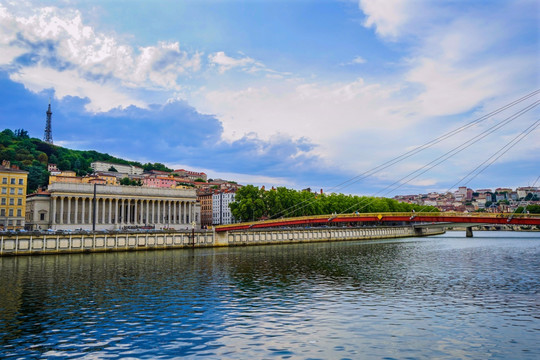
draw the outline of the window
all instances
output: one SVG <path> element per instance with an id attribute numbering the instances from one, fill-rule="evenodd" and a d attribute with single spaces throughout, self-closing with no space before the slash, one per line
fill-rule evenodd
<path id="1" fill-rule="evenodd" d="M 6 205 L 6 198 L 2 198 L 1 201 L 1 205 Z"/>
<path id="2" fill-rule="evenodd" d="M 20 188 L 18 190 L 18 195 L 23 195 L 23 190 L 24 189 Z"/>
<path id="3" fill-rule="evenodd" d="M 16 224 L 17 226 L 21 226 L 21 220 L 17 220 Z"/>
<path id="4" fill-rule="evenodd" d="M 15 193 L 15 188 L 11 188 L 10 190 L 10 194 L 14 195 Z"/>
<path id="5" fill-rule="evenodd" d="M 15 184 L 16 179 L 15 178 L 11 178 L 11 184 Z"/>
<path id="6" fill-rule="evenodd" d="M 7 184 L 7 178 L 4 177 L 2 180 L 2 184 Z"/>
<path id="7" fill-rule="evenodd" d="M 0 216 L 5 216 L 5 209 L 0 209 Z"/>
<path id="8" fill-rule="evenodd" d="M 12 217 L 13 215 L 13 209 L 9 209 L 9 215 L 8 216 Z"/>
<path id="9" fill-rule="evenodd" d="M 24 180 L 22 179 L 23 178 L 19 179 L 19 185 L 23 185 L 24 184 Z"/>
<path id="10" fill-rule="evenodd" d="M 22 216 L 22 212 L 21 209 L 17 209 L 17 215 L 18 217 Z"/>
<path id="11" fill-rule="evenodd" d="M 45 213 L 40 213 L 40 219 L 41 221 L 45 220 Z"/>
<path id="12" fill-rule="evenodd" d="M 17 202 L 17 205 L 22 205 L 22 198 L 19 198 Z"/>
<path id="13" fill-rule="evenodd" d="M 9 200 L 9 205 L 14 205 L 14 200 L 15 199 L 11 198 Z"/>
<path id="14" fill-rule="evenodd" d="M 2 190 L 2 194 L 7 194 L 7 188 L 3 187 Z"/>

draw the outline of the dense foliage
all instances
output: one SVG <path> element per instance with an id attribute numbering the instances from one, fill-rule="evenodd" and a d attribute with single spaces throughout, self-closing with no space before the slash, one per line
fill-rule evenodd
<path id="1" fill-rule="evenodd" d="M 318 194 L 307 191 L 299 191 L 282 187 L 267 191 L 248 184 L 237 191 L 235 201 L 229 205 L 233 216 L 241 221 L 248 221 L 269 218 L 289 217 L 313 215 L 334 214 L 361 212 L 391 212 L 432 211 L 436 208 L 397 202 L 393 199 L 337 194 Z"/>
<path id="2" fill-rule="evenodd" d="M 525 207 L 525 208 L 521 206 L 516 209 L 515 213 L 519 214 L 523 213 L 536 214 L 540 214 L 540 205 L 538 205 L 532 204 L 534 205 L 529 205 Z"/>
<path id="3" fill-rule="evenodd" d="M 36 138 L 30 138 L 27 131 L 20 129 L 14 131 L 7 129 L 0 132 L 0 160 L 8 160 L 14 165 L 18 165 L 21 169 L 29 172 L 28 179 L 27 194 L 35 191 L 39 186 L 43 186 L 47 184 L 49 174 L 47 170 L 47 164 L 52 163 L 56 164 L 60 170 L 71 170 L 76 172 L 78 176 L 83 176 L 92 172 L 90 164 L 95 161 L 103 161 L 136 166 L 143 168 L 145 171 L 156 170 L 171 172 L 173 170 L 160 163 L 149 163 L 143 164 L 118 158 L 105 153 L 101 153 L 92 150 L 88 151 L 73 150 L 54 145 L 49 144 Z"/>

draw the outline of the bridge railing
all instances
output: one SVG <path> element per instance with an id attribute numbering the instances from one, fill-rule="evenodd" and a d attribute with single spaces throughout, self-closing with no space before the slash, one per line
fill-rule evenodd
<path id="1" fill-rule="evenodd" d="M 447 211 L 445 212 L 395 212 L 363 213 L 334 214 L 316 215 L 262 220 L 251 222 L 247 222 L 224 225 L 220 225 L 215 227 L 217 231 L 225 231 L 231 228 L 238 228 L 239 226 L 248 227 L 255 227 L 258 225 L 264 225 L 266 227 L 274 225 L 278 226 L 282 226 L 286 224 L 320 224 L 330 222 L 334 220 L 338 220 L 342 222 L 349 218 L 353 221 L 372 221 L 383 220 L 387 221 L 394 217 L 398 222 L 404 218 L 410 219 L 413 217 L 420 217 L 424 218 L 435 217 L 439 218 L 442 216 L 448 218 L 456 217 L 493 218 L 538 218 L 540 215 L 536 214 L 497 213 L 467 213 L 461 212 Z"/>

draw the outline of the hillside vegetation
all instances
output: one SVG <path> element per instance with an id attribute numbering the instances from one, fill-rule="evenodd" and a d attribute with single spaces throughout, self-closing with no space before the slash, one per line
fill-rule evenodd
<path id="1" fill-rule="evenodd" d="M 134 165 L 142 168 L 145 170 L 159 170 L 171 172 L 173 170 L 160 163 L 150 163 L 142 164 L 138 162 L 124 160 L 105 153 L 101 153 L 93 150 L 87 151 L 73 150 L 50 144 L 36 138 L 30 138 L 27 131 L 20 129 L 13 131 L 5 128 L 0 134 L 0 160 L 9 160 L 12 165 L 18 165 L 21 169 L 29 172 L 28 179 L 27 193 L 33 193 L 38 187 L 48 185 L 48 178 L 47 163 L 55 163 L 61 171 L 71 170 L 76 172 L 78 176 L 83 176 L 92 172 L 90 164 L 95 161 L 103 161 L 129 165 Z"/>

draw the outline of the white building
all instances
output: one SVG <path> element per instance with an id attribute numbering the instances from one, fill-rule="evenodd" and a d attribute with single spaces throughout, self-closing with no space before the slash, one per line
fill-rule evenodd
<path id="1" fill-rule="evenodd" d="M 220 225 L 231 224 L 236 221 L 232 215 L 231 210 L 229 206 L 230 203 L 235 201 L 235 192 L 220 192 L 212 195 L 212 225 Z"/>
<path id="2" fill-rule="evenodd" d="M 196 189 L 175 189 L 153 188 L 134 186 L 119 186 L 97 185 L 95 199 L 96 204 L 94 209 L 94 185 L 81 183 L 51 183 L 48 188 L 48 192 L 27 196 L 26 218 L 28 227 L 32 229 L 59 229 L 63 230 L 86 229 L 91 230 L 95 224 L 95 230 L 108 230 L 149 226 L 159 229 L 164 228 L 173 228 L 178 230 L 191 229 L 194 221 L 196 229 L 200 227 L 200 207 L 196 200 Z"/>
<path id="3" fill-rule="evenodd" d="M 117 171 L 119 173 L 131 175 L 139 175 L 143 173 L 143 169 L 139 167 L 131 165 L 116 164 L 116 163 L 96 161 L 91 163 L 91 168 L 96 172 L 108 172 L 111 167 L 114 167 Z"/>

